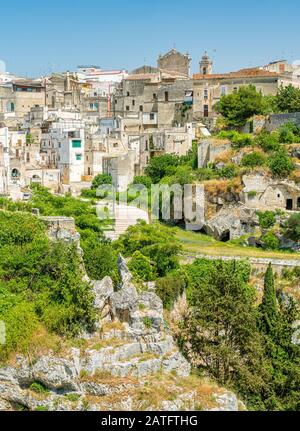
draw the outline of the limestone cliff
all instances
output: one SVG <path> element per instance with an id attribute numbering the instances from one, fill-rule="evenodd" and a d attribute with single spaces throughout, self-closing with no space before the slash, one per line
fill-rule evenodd
<path id="1" fill-rule="evenodd" d="M 14 360 L 0 368 L 0 410 L 130 410 L 239 410 L 239 405 L 236 395 L 221 388 L 207 379 L 202 379 L 191 374 L 191 367 L 179 351 L 177 346 L 164 319 L 162 302 L 156 294 L 153 286 L 144 291 L 138 291 L 132 281 L 132 276 L 124 259 L 119 255 L 118 265 L 121 282 L 115 291 L 111 278 L 107 277 L 100 281 L 90 281 L 95 296 L 94 305 L 98 316 L 97 329 L 94 334 L 85 333 L 75 340 L 61 340 L 60 350 L 49 349 L 38 354 L 34 357 L 17 356 Z"/>

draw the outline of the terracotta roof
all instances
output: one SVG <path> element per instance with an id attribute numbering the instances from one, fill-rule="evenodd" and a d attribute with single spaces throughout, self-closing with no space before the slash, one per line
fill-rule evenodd
<path id="1" fill-rule="evenodd" d="M 206 79 L 222 79 L 239 78 L 260 77 L 278 77 L 279 75 L 278 73 L 260 69 L 258 68 L 252 68 L 250 69 L 243 69 L 236 72 L 232 72 L 221 74 L 209 74 L 205 75 L 201 74 L 195 74 L 193 75 L 193 79 L 197 80 Z"/>

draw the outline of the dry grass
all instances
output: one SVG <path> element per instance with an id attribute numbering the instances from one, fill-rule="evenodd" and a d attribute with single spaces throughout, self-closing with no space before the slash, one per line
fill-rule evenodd
<path id="1" fill-rule="evenodd" d="M 124 328 L 123 323 L 122 323 L 118 321 L 114 321 L 112 322 L 108 322 L 104 324 L 103 325 L 101 329 L 102 332 L 109 332 L 113 330 L 124 330 Z"/>
<path id="2" fill-rule="evenodd" d="M 214 407 L 215 403 L 213 395 L 223 391 L 217 385 L 208 380 L 195 375 L 191 375 L 185 378 L 177 376 L 171 373 L 159 373 L 149 377 L 144 381 L 142 386 L 135 392 L 135 397 L 137 404 L 143 409 L 149 407 L 160 408 L 162 401 L 172 401 L 184 394 L 191 394 L 191 398 L 186 402 L 190 401 L 199 409 Z"/>
<path id="3" fill-rule="evenodd" d="M 226 163 L 230 162 L 233 156 L 234 156 L 234 152 L 231 150 L 226 150 L 222 152 L 215 158 L 215 163 Z"/>

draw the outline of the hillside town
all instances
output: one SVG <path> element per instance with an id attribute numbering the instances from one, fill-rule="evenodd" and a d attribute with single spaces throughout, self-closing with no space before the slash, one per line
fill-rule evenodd
<path id="1" fill-rule="evenodd" d="M 31 183 L 43 185 L 56 193 L 70 192 L 75 195 L 85 188 L 89 188 L 92 179 L 99 174 L 111 175 L 117 191 L 126 191 L 135 177 L 143 174 L 152 156 L 164 154 L 187 155 L 194 141 L 198 143 L 201 154 L 208 150 L 202 142 L 215 130 L 219 115 L 213 108 L 222 96 L 237 92 L 241 86 L 252 85 L 265 96 L 275 96 L 281 87 L 291 85 L 300 89 L 300 67 L 291 65 L 284 61 L 277 61 L 270 64 L 223 74 L 215 74 L 212 61 L 206 51 L 200 59 L 198 73 L 191 75 L 190 66 L 190 56 L 173 49 L 163 55 L 159 55 L 156 66 L 144 65 L 130 72 L 123 70 L 105 70 L 93 65 L 79 66 L 77 71 L 58 73 L 32 79 L 26 79 L 7 72 L 0 75 L 0 194 L 15 199 L 26 199 Z"/>
<path id="2" fill-rule="evenodd" d="M 236 411 L 299 410 L 300 277 L 300 63 L 281 60 L 224 73 L 216 73 L 211 55 L 205 51 L 200 58 L 197 73 L 191 73 L 191 56 L 173 49 L 158 56 L 156 65 L 143 65 L 133 70 L 105 70 L 96 65 L 79 65 L 77 70 L 55 73 L 30 79 L 7 72 L 0 73 L 0 411 Z"/>

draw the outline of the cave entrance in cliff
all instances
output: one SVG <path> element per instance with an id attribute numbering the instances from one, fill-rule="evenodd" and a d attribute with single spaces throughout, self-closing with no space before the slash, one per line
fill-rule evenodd
<path id="1" fill-rule="evenodd" d="M 227 230 L 223 232 L 221 238 L 219 239 L 223 242 L 226 242 L 230 240 L 230 230 Z"/>
<path id="2" fill-rule="evenodd" d="M 293 210 L 293 199 L 287 199 L 286 202 L 286 210 Z"/>

